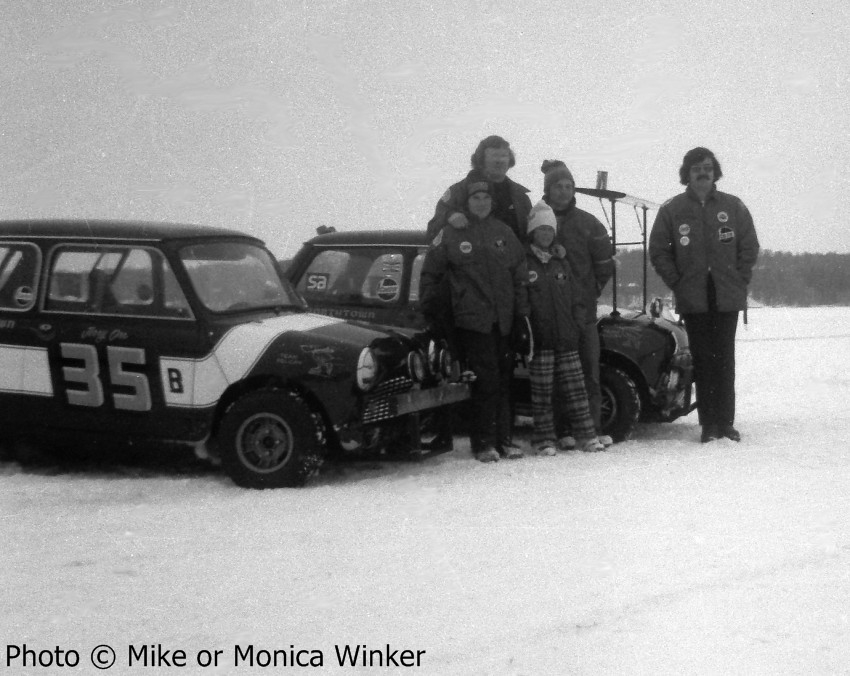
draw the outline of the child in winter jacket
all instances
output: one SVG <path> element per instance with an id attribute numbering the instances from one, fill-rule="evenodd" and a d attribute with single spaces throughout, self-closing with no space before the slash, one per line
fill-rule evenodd
<path id="1" fill-rule="evenodd" d="M 527 248 L 529 315 L 534 349 L 530 364 L 532 407 L 534 422 L 533 442 L 541 455 L 555 455 L 557 447 L 553 405 L 556 401 L 565 410 L 557 412 L 568 419 L 579 448 L 585 451 L 601 451 L 605 448 L 599 441 L 591 415 L 578 350 L 580 332 L 584 322 L 584 306 L 581 293 L 573 277 L 562 245 L 554 243 L 557 222 L 553 209 L 541 200 L 531 211 L 528 222 L 529 244 Z M 559 396 L 553 402 L 553 394 L 556 387 Z"/>

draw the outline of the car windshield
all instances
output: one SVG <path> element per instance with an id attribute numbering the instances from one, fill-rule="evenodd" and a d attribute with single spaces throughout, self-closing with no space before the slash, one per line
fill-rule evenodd
<path id="1" fill-rule="evenodd" d="M 303 308 L 303 302 L 287 281 L 280 278 L 271 255 L 262 247 L 242 242 L 219 241 L 186 246 L 180 250 L 180 256 L 200 301 L 213 312 L 223 312 L 275 307 L 290 307 Z"/>

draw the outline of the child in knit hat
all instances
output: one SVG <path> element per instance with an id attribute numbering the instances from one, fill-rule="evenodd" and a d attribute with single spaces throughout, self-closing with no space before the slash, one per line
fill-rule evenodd
<path id="1" fill-rule="evenodd" d="M 541 200 L 530 212 L 528 222 L 527 264 L 529 273 L 528 292 L 534 352 L 530 362 L 530 374 L 534 430 L 532 439 L 540 455 L 556 455 L 557 444 L 553 406 L 555 401 L 564 408 L 558 413 L 568 419 L 579 448 L 584 451 L 601 451 L 605 448 L 599 441 L 590 411 L 578 349 L 581 328 L 584 324 L 584 304 L 567 260 L 564 248 L 555 242 L 556 218 L 550 206 Z M 555 388 L 559 396 L 553 401 Z"/>

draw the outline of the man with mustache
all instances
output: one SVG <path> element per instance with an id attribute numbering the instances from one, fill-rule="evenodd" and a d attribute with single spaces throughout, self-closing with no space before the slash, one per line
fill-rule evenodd
<path id="1" fill-rule="evenodd" d="M 697 147 L 686 153 L 679 171 L 680 183 L 686 186 L 685 191 L 669 200 L 660 208 L 652 228 L 649 241 L 650 262 L 666 285 L 673 291 L 677 310 L 684 320 L 694 364 L 699 423 L 702 427 L 701 439 L 703 443 L 723 437 L 739 442 L 742 435 L 734 428 L 735 408 L 735 339 L 739 311 L 746 308 L 748 286 L 759 251 L 759 244 L 750 212 L 739 198 L 717 190 L 715 184 L 722 176 L 720 164 L 713 153 L 705 147 Z"/>

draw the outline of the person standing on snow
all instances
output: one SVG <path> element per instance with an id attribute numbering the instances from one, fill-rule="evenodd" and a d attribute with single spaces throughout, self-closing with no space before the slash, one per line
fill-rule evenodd
<path id="1" fill-rule="evenodd" d="M 473 428 L 470 437 L 473 454 L 482 462 L 498 461 L 500 457 L 512 459 L 523 457 L 523 451 L 511 442 L 510 386 L 514 367 L 514 353 L 509 341 L 516 321 L 527 322 L 528 304 L 526 287 L 527 271 L 523 248 L 509 227 L 492 216 L 492 187 L 484 174 L 472 171 L 463 182 L 467 192 L 466 225 L 462 230 L 447 225 L 436 236 L 425 258 L 421 274 L 420 296 L 423 309 L 438 307 L 445 298 L 444 280 L 448 281 L 454 335 L 465 361 L 477 377 L 472 385 Z"/>
<path id="2" fill-rule="evenodd" d="M 557 442 L 553 404 L 553 391 L 558 391 L 559 416 L 568 421 L 580 449 L 587 452 L 606 450 L 598 438 L 590 411 L 578 349 L 579 339 L 585 325 L 583 294 L 571 272 L 564 247 L 555 242 L 557 221 L 554 211 L 541 200 L 531 211 L 528 222 L 529 243 L 527 247 L 528 291 L 533 352 L 529 366 L 534 426 L 532 438 L 539 455 L 556 455 Z"/>
<path id="3" fill-rule="evenodd" d="M 605 226 L 594 216 L 576 206 L 574 178 L 564 162 L 557 160 L 545 160 L 540 168 L 544 175 L 544 200 L 553 210 L 557 219 L 556 241 L 563 246 L 573 274 L 579 284 L 585 309 L 585 322 L 582 328 L 578 347 L 592 416 L 600 442 L 609 447 L 614 442 L 610 436 L 601 434 L 600 342 L 597 326 L 597 300 L 613 274 L 614 266 L 612 245 Z M 559 446 L 565 450 L 575 446 L 574 436 L 564 434 L 559 441 Z"/>
<path id="4" fill-rule="evenodd" d="M 516 159 L 508 141 L 499 136 L 492 135 L 482 140 L 471 157 L 472 172 L 482 173 L 492 185 L 492 216 L 510 227 L 517 239 L 522 243 L 525 239 L 528 214 L 531 208 L 531 202 L 527 194 L 528 189 L 507 177 L 507 171 L 515 165 Z M 466 213 L 468 196 L 467 183 L 469 179 L 465 178 L 448 189 L 437 204 L 434 215 L 428 223 L 427 234 L 429 240 L 433 240 L 447 224 L 456 229 L 464 229 L 469 222 Z"/>
<path id="5" fill-rule="evenodd" d="M 679 171 L 680 183 L 686 186 L 685 191 L 664 203 L 658 212 L 651 231 L 649 242 L 650 261 L 662 280 L 673 292 L 678 313 L 683 317 L 693 358 L 699 422 L 702 427 L 701 439 L 704 443 L 721 437 L 740 442 L 741 434 L 734 428 L 735 408 L 735 340 L 739 311 L 746 308 L 748 286 L 760 247 L 750 212 L 739 198 L 716 190 L 716 183 L 723 175 L 719 162 L 711 151 L 703 147 L 696 147 L 686 153 Z"/>

